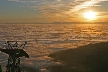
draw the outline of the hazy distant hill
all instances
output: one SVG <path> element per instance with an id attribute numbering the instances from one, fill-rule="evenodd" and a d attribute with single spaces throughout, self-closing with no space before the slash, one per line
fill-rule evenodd
<path id="1" fill-rule="evenodd" d="M 73 49 L 60 51 L 49 55 L 51 57 L 55 59 L 53 60 L 59 60 L 65 64 L 64 66 L 51 66 L 50 69 L 52 72 L 108 72 L 108 42 L 103 42 L 101 43 L 91 44 L 84 46 L 83 46 Z"/>

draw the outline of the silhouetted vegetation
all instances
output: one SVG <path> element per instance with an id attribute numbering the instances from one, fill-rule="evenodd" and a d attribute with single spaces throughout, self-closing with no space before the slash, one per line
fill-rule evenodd
<path id="1" fill-rule="evenodd" d="M 108 42 L 103 42 L 101 43 L 91 44 L 84 46 L 83 46 L 73 49 L 60 51 L 49 55 L 50 57 L 54 58 L 54 61 L 59 60 L 65 65 L 61 66 L 51 66 L 50 68 L 51 72 L 108 72 Z"/>

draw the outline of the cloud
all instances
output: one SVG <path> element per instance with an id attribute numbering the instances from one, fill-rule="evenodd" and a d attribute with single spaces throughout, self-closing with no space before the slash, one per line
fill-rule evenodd
<path id="1" fill-rule="evenodd" d="M 79 12 L 85 8 L 91 7 L 92 6 L 96 6 L 94 7 L 98 6 L 102 6 L 101 5 L 97 5 L 100 3 L 104 1 L 108 1 L 108 0 L 8 0 L 11 1 L 22 2 L 27 3 L 25 2 L 34 3 L 28 6 L 29 8 L 40 12 L 41 16 L 40 14 L 40 17 L 49 18 L 63 18 L 61 19 L 70 18 L 76 18 L 76 15 L 80 15 L 76 12 Z"/>
<path id="2" fill-rule="evenodd" d="M 21 2 L 25 2 L 23 3 L 28 2 L 33 2 L 31 3 L 36 2 L 38 2 L 38 0 L 8 0 L 11 1 Z"/>
<path id="3" fill-rule="evenodd" d="M 107 1 L 105 0 L 42 0 L 40 3 L 40 5 L 38 7 L 34 5 L 35 6 L 31 6 L 32 9 L 38 9 L 42 12 L 47 13 L 45 12 L 50 13 L 54 13 L 65 12 L 70 11 L 71 12 L 75 12 L 80 10 L 84 8 L 86 8 L 90 6 L 101 6 L 99 5 L 95 5 L 98 3 L 103 1 Z"/>
<path id="4" fill-rule="evenodd" d="M 91 6 L 101 6 L 99 5 L 94 5 L 96 4 L 103 1 L 108 1 L 106 0 L 9 0 L 9 1 L 24 2 L 24 3 L 27 2 L 33 3 L 37 2 L 34 6 L 34 4 L 30 6 L 29 7 L 35 10 L 39 9 L 40 11 L 45 12 L 45 11 L 49 13 L 58 13 L 60 11 L 61 12 L 62 11 L 63 12 L 71 10 L 69 11 L 73 12 L 78 11 L 84 8 Z M 37 6 L 38 3 L 38 8 Z"/>
<path id="5" fill-rule="evenodd" d="M 47 0 L 45 1 L 39 4 L 41 5 L 37 6 L 34 6 L 36 5 L 29 7 L 33 9 L 37 9 L 41 12 L 44 13 L 48 13 L 51 14 L 49 13 L 53 14 L 66 13 L 64 12 L 68 11 L 74 7 L 76 5 L 80 3 L 77 3 L 77 2 L 73 0 L 74 1 L 70 0 Z"/>

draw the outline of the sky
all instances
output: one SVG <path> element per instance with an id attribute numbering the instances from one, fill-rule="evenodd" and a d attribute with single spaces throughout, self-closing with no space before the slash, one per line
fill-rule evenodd
<path id="1" fill-rule="evenodd" d="M 0 0 L 0 22 L 39 22 L 43 23 L 44 21 L 44 23 L 49 22 L 85 22 L 89 21 L 85 18 L 84 19 L 83 13 L 87 12 L 88 11 L 92 11 L 96 13 L 97 13 L 96 18 L 97 19 L 91 21 L 98 22 L 104 22 L 108 21 L 108 0 Z"/>

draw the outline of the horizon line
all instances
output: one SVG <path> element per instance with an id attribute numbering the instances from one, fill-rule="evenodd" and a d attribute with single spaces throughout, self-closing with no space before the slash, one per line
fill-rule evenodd
<path id="1" fill-rule="evenodd" d="M 79 24 L 86 23 L 90 23 L 94 24 L 99 23 L 108 23 L 108 22 L 0 22 L 0 24 L 63 24 L 67 23 L 68 24 L 72 24 L 72 23 L 76 24 L 81 23 Z"/>

